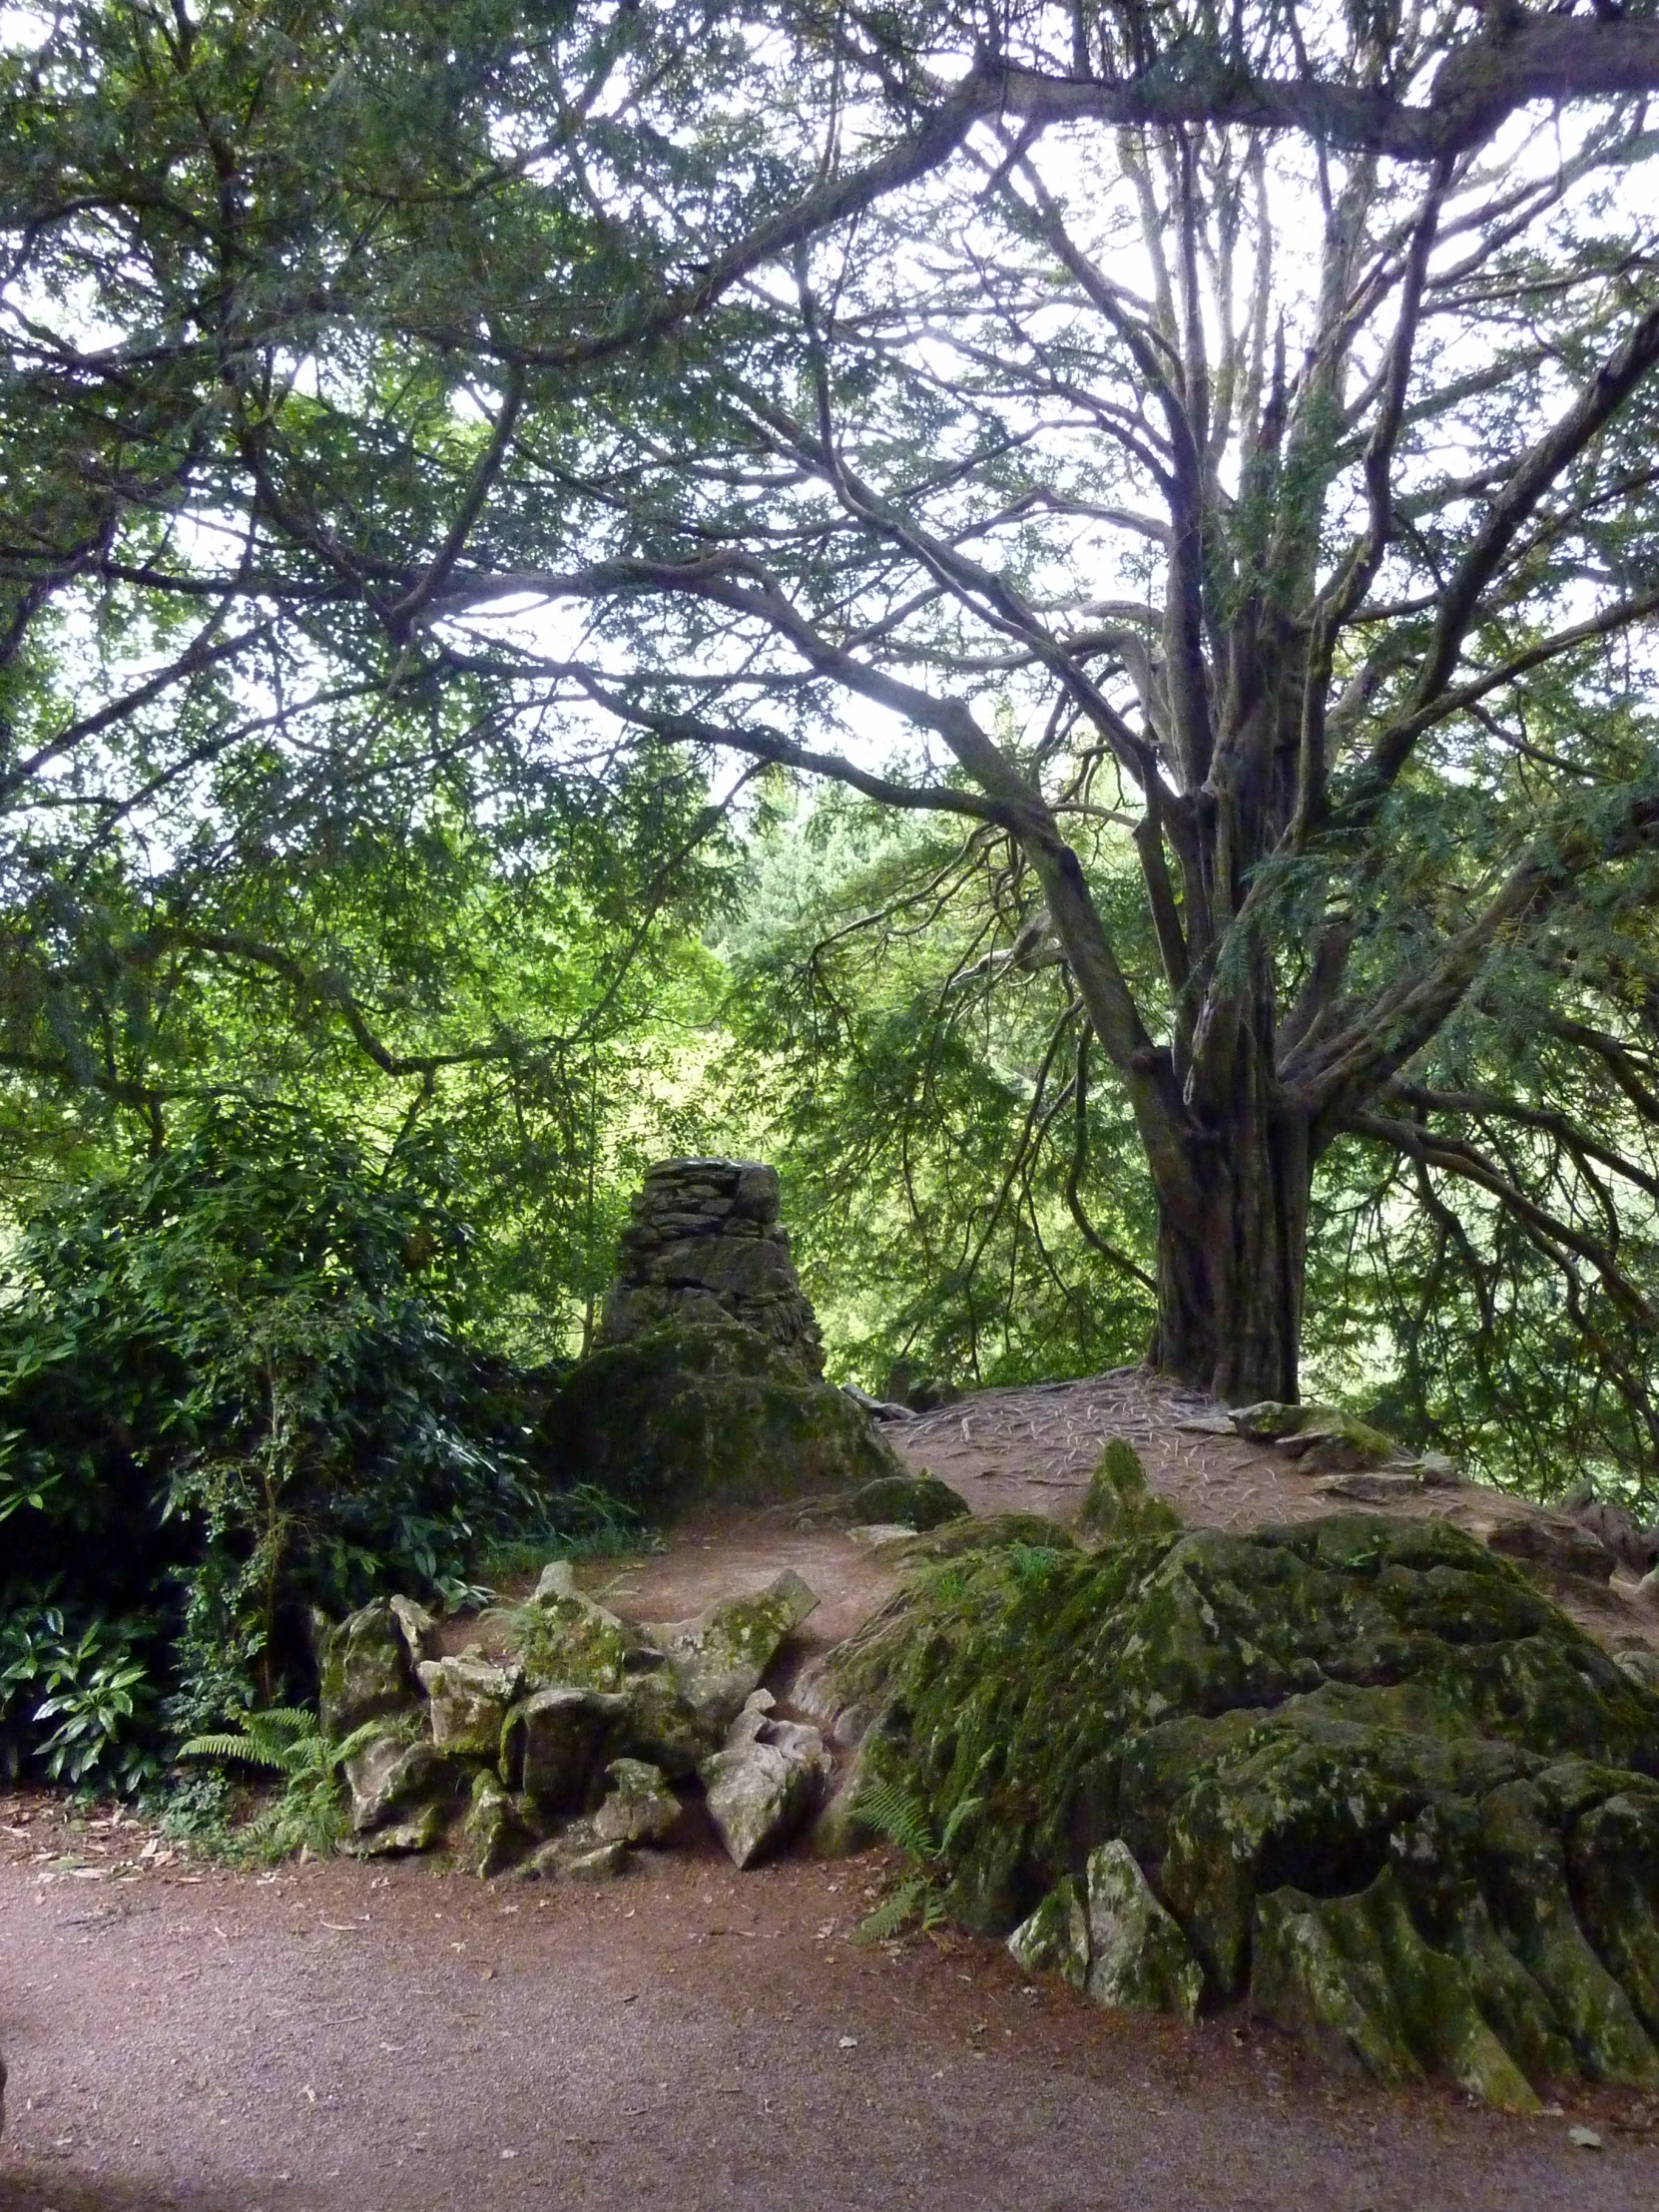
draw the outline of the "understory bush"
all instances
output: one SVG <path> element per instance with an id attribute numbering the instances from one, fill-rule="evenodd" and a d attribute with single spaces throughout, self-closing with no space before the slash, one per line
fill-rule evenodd
<path id="1" fill-rule="evenodd" d="M 14 1749 L 62 1780 L 132 1786 L 166 1741 L 252 1707 L 304 1696 L 310 1688 L 309 1609 L 339 1614 L 388 1585 L 443 1602 L 494 1549 L 554 1532 L 561 1516 L 554 1482 L 524 1456 L 526 1426 L 510 1376 L 470 1352 L 463 1330 L 469 1236 L 448 1198 L 440 1155 L 406 1145 L 378 1164 L 353 1142 L 285 1110 L 241 1106 L 214 1110 L 158 1158 L 76 1187 L 23 1226 L 0 1318 L 0 1725 Z"/>

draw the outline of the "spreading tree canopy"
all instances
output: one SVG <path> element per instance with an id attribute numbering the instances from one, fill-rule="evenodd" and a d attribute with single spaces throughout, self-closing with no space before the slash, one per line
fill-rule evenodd
<path id="1" fill-rule="evenodd" d="M 1055 970 L 1055 1045 L 1077 1094 L 1109 1081 L 1128 1104 L 1155 1202 L 1156 1357 L 1230 1397 L 1295 1394 L 1315 1177 L 1336 1158 L 1384 1161 L 1387 1188 L 1502 1326 L 1499 1244 L 1537 1259 L 1634 1426 L 1659 1445 L 1652 1396 L 1659 987 L 1651 920 L 1659 800 L 1647 640 L 1659 598 L 1654 499 L 1658 25 L 1646 7 L 1108 6 L 687 7 L 146 4 L 65 9 L 7 63 L 4 616 L 16 879 L 40 904 L 20 960 L 83 919 L 82 888 L 153 832 L 159 793 L 191 793 L 257 719 L 283 790 L 305 763 L 378 774 L 376 750 L 419 728 L 432 756 L 534 763 L 603 811 L 631 779 L 658 797 L 644 842 L 676 866 L 708 825 L 684 772 L 723 756 L 830 778 L 1001 850 L 1007 971 Z M 202 957 L 289 959 L 280 941 L 198 930 Z M 360 1004 L 331 968 L 308 987 L 372 1038 Z"/>

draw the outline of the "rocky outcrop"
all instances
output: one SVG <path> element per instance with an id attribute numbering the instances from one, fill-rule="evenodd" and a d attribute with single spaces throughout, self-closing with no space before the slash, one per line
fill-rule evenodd
<path id="1" fill-rule="evenodd" d="M 678 1159 L 653 1165 L 632 1203 L 632 1219 L 620 1242 L 617 1277 L 605 1305 L 602 1340 L 623 1343 L 670 1322 L 738 1322 L 752 1329 L 814 1381 L 823 1377 L 823 1339 L 790 1257 L 789 1233 L 780 1225 L 780 1186 L 776 1170 L 762 1163 L 723 1159 Z"/>
<path id="2" fill-rule="evenodd" d="M 1381 2079 L 1445 2073 L 1496 2103 L 1523 2105 L 1554 2075 L 1659 2085 L 1659 1697 L 1582 1633 L 1517 1567 L 1447 1521 L 1353 1512 L 1249 1533 L 1153 1531 L 1085 1553 L 1052 1530 L 1042 1543 L 983 1524 L 918 1540 L 908 1588 L 832 1658 L 836 1694 L 873 1714 L 858 1755 L 863 1772 L 912 1794 L 945 1849 L 949 1904 L 970 1926 L 1019 1930 L 1020 1955 L 1119 1993 L 1165 1988 L 1161 2001 L 1186 2011 L 1194 1962 L 1206 2002 L 1240 1998 Z M 1180 1935 L 1153 1969 L 1151 1901 Z M 1107 1870 L 1116 1886 L 1109 1915 L 1094 1909 Z"/>
<path id="3" fill-rule="evenodd" d="M 459 1861 L 487 1878 L 517 1869 L 539 1879 L 607 1879 L 625 1870 L 631 1851 L 668 1844 L 681 1825 L 684 1807 L 674 1784 L 706 1788 L 713 1821 L 740 1866 L 779 1846 L 818 1804 L 829 1763 L 819 1732 L 775 1717 L 761 1678 L 819 1600 L 799 1575 L 787 1570 L 763 1589 L 725 1599 L 690 1621 L 642 1626 L 628 1623 L 578 1590 L 568 1563 L 547 1567 L 529 1600 L 492 1617 L 510 1652 L 493 1659 L 476 1643 L 458 1655 L 421 1659 L 410 1674 L 408 1647 L 399 1641 L 400 1671 L 388 1664 L 402 1600 L 369 1607 L 326 1635 L 344 1686 L 330 1713 L 398 1693 L 383 1730 L 355 1748 L 345 1765 L 353 1852 L 372 1857 L 429 1849 L 447 1839 Z"/>

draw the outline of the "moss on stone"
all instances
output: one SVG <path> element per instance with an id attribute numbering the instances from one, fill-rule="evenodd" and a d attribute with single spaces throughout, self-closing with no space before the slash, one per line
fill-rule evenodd
<path id="1" fill-rule="evenodd" d="M 1250 1979 L 1263 1899 L 1294 1890 L 1318 1928 L 1275 1929 L 1338 2013 L 1357 2004 L 1368 2019 L 1344 2047 L 1393 2051 L 1377 2069 L 1447 2071 L 1500 2103 L 1520 2101 L 1506 2067 L 1535 2082 L 1563 2070 L 1626 2083 L 1659 2081 L 1654 2014 L 1659 2005 L 1659 1704 L 1504 1561 L 1448 1523 L 1350 1514 L 1239 1536 L 1213 1530 L 1134 1537 L 1089 1555 L 984 1522 L 909 1546 L 906 1587 L 835 1656 L 836 1694 L 876 1712 L 860 1756 L 871 1778 L 901 1782 L 949 1845 L 950 1902 L 969 1926 L 1006 1930 L 1101 1845 L 1120 1838 L 1194 1947 L 1212 1998 L 1236 1995 Z M 1409 1983 L 1468 2011 L 1454 2038 L 1436 2044 L 1421 2027 Z M 1372 1900 L 1332 1919 L 1327 1904 Z M 1377 1975 L 1394 1992 L 1380 2011 Z"/>
<path id="2" fill-rule="evenodd" d="M 1184 1525 L 1175 1507 L 1151 1491 L 1139 1456 L 1124 1438 L 1110 1438 L 1088 1486 L 1076 1523 L 1080 1534 L 1094 1542 L 1119 1541 L 1178 1532 Z"/>
<path id="3" fill-rule="evenodd" d="M 551 1397 L 538 1440 L 572 1482 L 591 1482 L 652 1515 L 674 1514 L 701 1500 L 760 1500 L 847 1489 L 906 1471 L 865 1414 L 838 1389 L 810 1378 L 768 1340 L 739 1323 L 666 1324 L 621 1344 L 604 1347 L 570 1371 Z"/>
<path id="4" fill-rule="evenodd" d="M 809 1518 L 838 1526 L 899 1524 L 921 1533 L 967 1516 L 972 1510 L 965 1499 L 947 1483 L 923 1469 L 920 1473 L 884 1475 L 844 1495 L 816 1504 Z"/>

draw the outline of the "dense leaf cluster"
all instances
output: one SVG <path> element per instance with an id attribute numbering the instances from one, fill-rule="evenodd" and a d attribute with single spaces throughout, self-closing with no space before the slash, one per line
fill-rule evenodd
<path id="1" fill-rule="evenodd" d="M 64 1689 L 134 1691 L 138 1677 L 100 1679 L 110 1637 L 96 1622 L 123 1622 L 149 1693 L 170 1696 L 172 1720 L 186 1726 L 307 1684 L 309 1608 L 337 1614 L 386 1584 L 442 1598 L 493 1544 L 549 1526 L 553 1493 L 521 1455 L 525 1424 L 507 1375 L 472 1356 L 459 1333 L 468 1244 L 436 1156 L 413 1143 L 378 1166 L 353 1142 L 279 1109 L 211 1113 L 160 1156 L 68 1194 L 29 1223 L 11 1263 L 12 1294 L 0 1317 L 0 1525 L 5 1529 L 0 1608 L 10 1616 L 4 1683 L 9 1724 L 43 1751 Z M 23 1672 L 28 1635 L 53 1647 Z M 130 1709 L 109 1713 L 111 1740 L 135 1717 Z"/>

